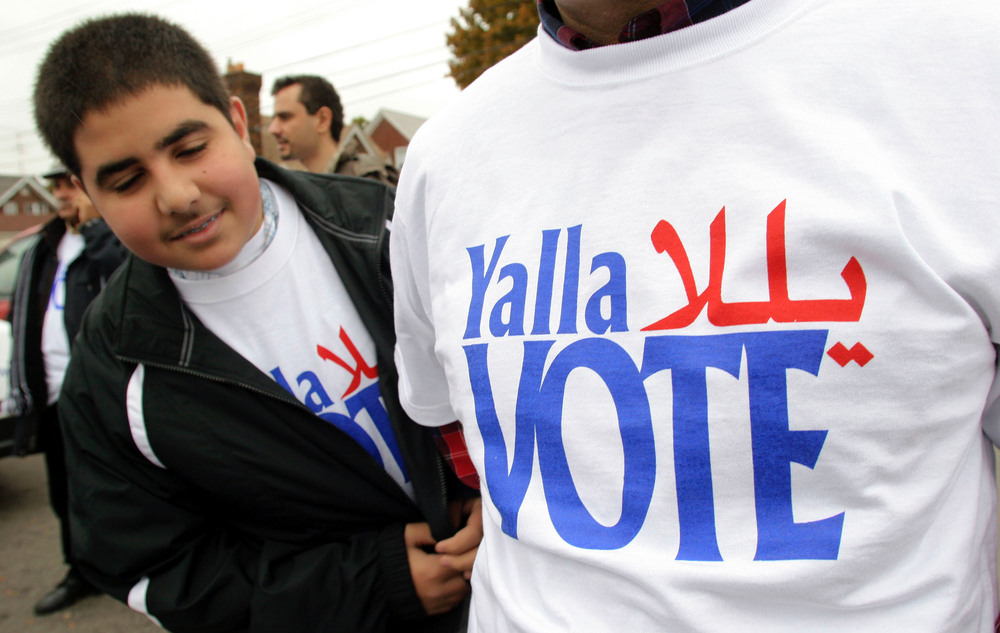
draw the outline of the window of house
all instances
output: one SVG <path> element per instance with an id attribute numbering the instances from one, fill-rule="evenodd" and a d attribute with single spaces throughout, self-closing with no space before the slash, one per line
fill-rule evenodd
<path id="1" fill-rule="evenodd" d="M 15 201 L 11 201 L 4 204 L 3 209 L 3 213 L 6 215 L 18 215 L 19 211 L 18 203 Z"/>

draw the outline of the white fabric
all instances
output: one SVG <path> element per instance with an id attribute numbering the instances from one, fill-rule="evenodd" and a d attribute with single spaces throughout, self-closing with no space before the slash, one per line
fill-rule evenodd
<path id="1" fill-rule="evenodd" d="M 296 397 L 321 418 L 346 432 L 378 461 L 412 499 L 415 493 L 406 471 L 379 392 L 375 346 L 327 254 L 313 231 L 308 227 L 290 193 L 265 180 L 276 196 L 279 212 L 276 235 L 265 251 L 242 268 L 217 278 L 193 280 L 171 277 L 186 305 L 216 335 Z"/>
<path id="2" fill-rule="evenodd" d="M 991 631 L 996 612 L 996 500 L 992 448 L 982 430 L 997 435 L 994 345 L 1000 337 L 1000 5 L 982 0 L 958 3 L 839 0 L 753 0 L 718 18 L 651 40 L 581 52 L 567 51 L 544 34 L 486 74 L 422 127 L 410 147 L 399 186 L 391 247 L 402 402 L 413 418 L 432 426 L 459 419 L 484 486 L 485 538 L 474 568 L 472 631 L 969 632 Z"/>
<path id="3" fill-rule="evenodd" d="M 44 361 L 48 391 L 48 404 L 52 405 L 57 401 L 69 360 L 70 350 L 70 343 L 65 323 L 66 271 L 70 264 L 78 258 L 84 249 L 85 243 L 82 235 L 67 231 L 61 239 L 57 248 L 57 267 L 43 321 L 42 338 L 42 353 Z"/>
<path id="4" fill-rule="evenodd" d="M 140 453 L 156 466 L 165 469 L 166 467 L 155 453 L 149 440 L 143 406 L 143 394 L 144 388 L 145 366 L 140 363 L 133 372 L 128 384 L 126 396 L 126 408 L 130 431 L 133 441 Z"/>
<path id="5" fill-rule="evenodd" d="M 147 603 L 147 598 L 149 583 L 149 577 L 142 577 L 138 583 L 131 588 L 127 597 L 127 605 L 133 610 L 147 616 L 153 623 L 162 628 L 160 621 L 149 613 Z"/>

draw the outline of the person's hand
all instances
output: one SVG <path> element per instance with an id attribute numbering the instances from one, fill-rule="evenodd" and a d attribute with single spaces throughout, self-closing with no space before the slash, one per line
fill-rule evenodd
<path id="1" fill-rule="evenodd" d="M 454 536 L 436 543 L 435 552 L 442 555 L 442 564 L 461 573 L 466 580 L 470 580 L 473 565 L 478 548 L 483 536 L 482 503 L 481 497 L 453 503 L 452 508 L 453 512 L 457 512 L 460 519 L 464 519 L 464 526 Z"/>
<path id="2" fill-rule="evenodd" d="M 406 545 L 410 570 L 415 589 L 425 611 L 429 615 L 435 615 L 447 612 L 459 604 L 470 593 L 470 588 L 461 570 L 457 570 L 443 564 L 443 555 L 425 552 L 424 547 L 435 546 L 428 523 L 414 523 L 405 525 L 404 540 Z"/>

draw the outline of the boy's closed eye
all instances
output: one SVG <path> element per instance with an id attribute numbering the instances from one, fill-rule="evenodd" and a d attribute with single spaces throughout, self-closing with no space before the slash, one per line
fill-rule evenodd
<path id="1" fill-rule="evenodd" d="M 207 148 L 207 141 L 199 144 L 193 147 L 190 147 L 177 152 L 177 158 L 187 158 L 196 156 L 202 152 Z"/>
<path id="2" fill-rule="evenodd" d="M 135 173 L 125 173 L 121 174 L 117 182 L 113 182 L 109 187 L 116 193 L 125 193 L 138 183 L 143 173 L 138 171 Z M 179 159 L 188 159 L 196 157 L 202 153 L 208 147 L 208 142 L 204 141 L 193 146 L 184 148 L 176 152 L 175 156 Z"/>
<path id="3" fill-rule="evenodd" d="M 128 174 L 123 174 L 121 178 L 116 182 L 110 185 L 111 189 L 116 193 L 126 193 L 139 181 L 142 175 L 141 173 L 130 173 Z"/>

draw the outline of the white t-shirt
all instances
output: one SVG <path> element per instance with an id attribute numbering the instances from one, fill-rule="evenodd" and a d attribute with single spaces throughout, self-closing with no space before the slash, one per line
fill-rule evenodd
<path id="1" fill-rule="evenodd" d="M 85 242 L 81 234 L 67 231 L 61 239 L 57 248 L 57 267 L 45 314 L 43 320 L 42 338 L 41 342 L 48 390 L 48 404 L 52 405 L 57 401 L 70 355 L 70 343 L 65 323 L 66 273 L 70 264 L 77 259 L 84 250 Z"/>
<path id="2" fill-rule="evenodd" d="M 303 218 L 291 194 L 273 183 L 264 181 L 276 198 L 279 218 L 273 239 L 263 252 L 236 271 L 227 266 L 225 275 L 213 278 L 181 279 L 174 273 L 171 277 L 186 305 L 216 335 L 296 397 L 321 418 L 342 430 L 379 462 L 412 499 L 414 493 L 379 390 L 375 346 L 327 254 Z M 258 234 L 244 249 L 258 248 Z"/>
<path id="3" fill-rule="evenodd" d="M 718 18 L 649 40 L 579 52 L 568 51 L 544 34 L 486 74 L 422 127 L 410 147 L 399 185 L 391 246 L 402 403 L 413 418 L 431 426 L 459 419 L 484 487 L 485 537 L 474 568 L 471 631 L 970 632 L 991 631 L 997 611 L 996 496 L 991 443 L 998 431 L 994 346 L 1000 339 L 1000 7 L 984 0 L 946 5 L 925 0 L 897 4 L 851 0 L 754 0 Z"/>

